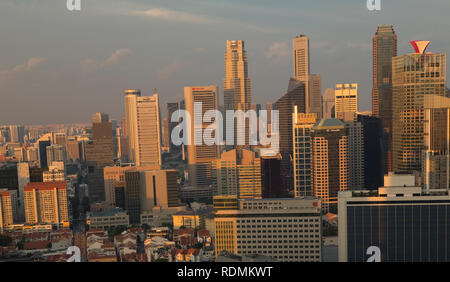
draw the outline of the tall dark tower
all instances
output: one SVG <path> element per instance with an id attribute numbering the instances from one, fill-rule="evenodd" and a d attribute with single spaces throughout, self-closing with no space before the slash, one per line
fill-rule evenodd
<path id="1" fill-rule="evenodd" d="M 393 26 L 389 25 L 382 25 L 377 27 L 377 30 L 373 38 L 373 78 L 372 101 L 372 114 L 381 120 L 383 131 L 383 172 L 385 175 L 388 171 L 392 171 L 392 58 L 397 56 L 397 36 L 394 31 Z"/>

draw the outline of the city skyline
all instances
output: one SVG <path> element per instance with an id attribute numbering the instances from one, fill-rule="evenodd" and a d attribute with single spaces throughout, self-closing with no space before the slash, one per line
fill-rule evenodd
<path id="1" fill-rule="evenodd" d="M 83 10 L 77 14 L 67 11 L 64 5 L 49 1 L 5 1 L 0 4 L 0 25 L 16 21 L 10 17 L 25 16 L 25 21 L 6 31 L 0 31 L 0 38 L 8 38 L 0 55 L 0 89 L 5 107 L 0 107 L 0 120 L 5 124 L 74 123 L 88 123 L 91 115 L 99 111 L 107 113 L 117 121 L 123 116 L 122 95 L 124 89 L 141 88 L 145 96 L 150 95 L 155 87 L 160 94 L 161 106 L 182 99 L 184 85 L 220 85 L 223 77 L 223 54 L 226 40 L 245 40 L 249 58 L 249 75 L 252 79 L 252 102 L 263 104 L 274 101 L 285 93 L 288 80 L 292 76 L 291 39 L 304 33 L 310 38 L 311 72 L 322 75 L 323 90 L 343 81 L 353 81 L 359 84 L 360 96 L 359 109 L 371 110 L 371 81 L 372 37 L 379 24 L 393 24 L 398 38 L 398 55 L 413 53 L 408 41 L 419 39 L 432 41 L 429 52 L 447 52 L 448 40 L 440 30 L 446 30 L 445 12 L 450 4 L 433 1 L 433 16 L 426 23 L 411 20 L 432 12 L 425 8 L 429 3 L 411 1 L 383 2 L 382 13 L 366 11 L 365 1 L 343 1 L 337 5 L 331 1 L 309 4 L 286 1 L 275 4 L 264 1 L 250 1 L 241 5 L 233 1 L 211 3 L 203 1 L 154 1 L 150 4 L 140 1 L 121 1 L 115 5 L 102 1 L 83 3 Z M 405 5 L 414 5 L 415 9 L 405 18 L 399 14 Z M 223 104 L 223 88 L 219 87 L 219 104 Z M 176 44 L 177 37 L 183 39 L 183 48 Z M 272 15 L 271 20 L 264 16 L 264 23 L 258 15 Z M 432 29 L 433 22 L 440 25 L 442 29 Z M 348 32 L 337 32 L 335 27 Z M 333 17 L 335 13 L 343 15 L 337 18 Z M 312 15 L 322 15 L 315 19 Z M 102 103 L 106 99 L 111 103 Z"/>

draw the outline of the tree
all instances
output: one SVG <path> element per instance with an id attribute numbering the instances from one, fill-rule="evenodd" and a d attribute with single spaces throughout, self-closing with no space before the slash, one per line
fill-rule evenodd
<path id="1" fill-rule="evenodd" d="M 0 246 L 10 246 L 12 242 L 12 238 L 8 236 L 4 235 L 0 235 Z"/>

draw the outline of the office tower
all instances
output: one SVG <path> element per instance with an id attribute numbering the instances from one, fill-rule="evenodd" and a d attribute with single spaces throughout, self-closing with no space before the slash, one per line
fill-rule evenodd
<path id="1" fill-rule="evenodd" d="M 80 142 L 75 138 L 71 138 L 67 140 L 66 145 L 67 160 L 69 160 L 73 162 L 76 161 L 80 161 L 81 157 L 80 156 Z"/>
<path id="2" fill-rule="evenodd" d="M 363 172 L 364 176 L 364 188 L 369 190 L 376 189 L 383 185 L 382 155 L 383 129 L 381 120 L 378 118 L 373 116 L 358 114 L 357 117 L 357 121 L 361 123 L 363 128 L 363 144 L 364 159 L 363 164 L 364 168 Z"/>
<path id="3" fill-rule="evenodd" d="M 28 163 L 26 162 L 17 163 L 18 188 L 18 210 L 17 210 L 20 221 L 24 221 L 25 217 L 24 196 L 24 189 L 26 185 L 30 182 L 30 168 Z"/>
<path id="4" fill-rule="evenodd" d="M 127 121 L 129 144 L 129 156 L 136 166 L 153 166 L 158 169 L 159 169 L 162 163 L 161 156 L 160 119 L 158 94 L 154 93 L 152 96 L 146 97 L 141 96 L 140 90 L 134 89 L 125 90 L 125 110 Z"/>
<path id="5" fill-rule="evenodd" d="M 138 170 L 134 169 L 125 171 L 125 207 L 128 213 L 130 221 L 130 224 L 140 224 L 141 207 L 140 194 L 141 194 L 140 189 L 140 175 Z"/>
<path id="6" fill-rule="evenodd" d="M 293 76 L 294 80 L 305 83 L 305 113 L 315 113 L 319 117 L 322 115 L 321 76 L 317 74 L 310 74 L 310 69 L 309 39 L 307 35 L 300 35 L 293 38 L 293 50 Z"/>
<path id="7" fill-rule="evenodd" d="M 358 84 L 354 83 L 349 84 L 336 84 L 335 89 L 335 118 L 343 119 L 344 115 L 347 113 L 353 113 L 358 111 Z"/>
<path id="8" fill-rule="evenodd" d="M 241 255 L 249 255 L 262 254 L 276 259 L 282 262 L 320 262 L 322 258 L 322 240 L 320 200 L 314 199 L 248 199 L 240 200 L 238 209 L 217 210 L 214 217 L 215 229 L 215 251 L 216 257 L 225 251 L 232 254 Z"/>
<path id="9" fill-rule="evenodd" d="M 310 73 L 310 68 L 309 45 L 309 38 L 305 35 L 299 35 L 301 36 L 296 36 L 293 40 L 293 78 L 299 81 L 307 81 Z"/>
<path id="10" fill-rule="evenodd" d="M 24 126 L 16 125 L 10 125 L 9 128 L 9 132 L 10 142 L 13 143 L 23 143 L 24 141 L 24 137 L 25 133 L 24 130 Z"/>
<path id="11" fill-rule="evenodd" d="M 213 206 L 214 212 L 216 212 L 220 210 L 237 210 L 239 201 L 238 200 L 238 196 L 236 195 L 218 195 L 213 197 Z"/>
<path id="12" fill-rule="evenodd" d="M 446 96 L 446 53 L 435 54 L 431 53 L 424 53 L 429 41 L 413 41 L 412 44 L 417 52 L 392 58 L 393 98 L 393 127 L 392 144 L 393 168 L 394 172 L 409 172 L 421 170 L 421 160 L 422 150 L 424 146 L 424 98 L 428 95 Z"/>
<path id="13" fill-rule="evenodd" d="M 312 180 L 314 192 L 314 196 L 322 199 L 322 209 L 326 212 L 336 213 L 337 209 L 337 202 L 338 192 L 348 190 L 349 183 L 348 176 L 349 171 L 348 148 L 348 137 L 344 123 L 337 119 L 322 119 L 315 124 L 311 130 L 312 140 Z"/>
<path id="14" fill-rule="evenodd" d="M 89 194 L 89 199 L 91 203 L 103 202 L 105 199 L 105 193 L 103 173 L 103 168 L 107 166 L 112 166 L 114 163 L 114 159 L 112 135 L 112 127 L 111 122 L 102 120 L 102 122 L 93 122 L 92 129 L 92 139 L 86 143 L 86 160 L 88 168 L 87 182 Z M 101 115 L 105 118 L 108 115 Z"/>
<path id="15" fill-rule="evenodd" d="M 53 144 L 64 146 L 66 146 L 66 134 L 64 133 L 55 133 L 53 136 Z"/>
<path id="16" fill-rule="evenodd" d="M 25 208 L 25 220 L 27 224 L 49 224 L 68 225 L 68 209 L 66 187 L 66 181 L 60 182 L 34 183 L 30 183 L 24 188 Z"/>
<path id="17" fill-rule="evenodd" d="M 296 198 L 303 197 L 312 196 L 314 195 L 311 176 L 312 172 L 312 143 L 311 130 L 317 121 L 317 116 L 313 112 L 312 114 L 298 113 L 296 106 L 293 115 L 293 141 L 293 157 L 294 173 L 295 195 Z"/>
<path id="18" fill-rule="evenodd" d="M 49 141 L 39 141 L 38 143 L 39 151 L 39 155 L 40 167 L 42 168 L 46 168 L 48 167 L 47 160 L 47 152 L 46 148 L 49 146 L 51 146 L 51 142 Z"/>
<path id="19" fill-rule="evenodd" d="M 129 149 L 128 136 L 120 136 L 118 137 L 117 138 L 118 143 L 117 145 L 118 149 L 117 156 L 123 164 L 129 161 Z"/>
<path id="20" fill-rule="evenodd" d="M 46 148 L 47 156 L 47 165 L 48 167 L 52 165 L 53 162 L 64 162 L 65 160 L 65 150 L 64 146 L 55 144 L 51 145 Z"/>
<path id="21" fill-rule="evenodd" d="M 169 120 L 166 118 L 164 118 L 162 122 L 162 146 L 166 148 L 168 148 L 170 147 L 170 143 L 169 126 Z"/>
<path id="22" fill-rule="evenodd" d="M 224 103 L 226 110 L 236 110 L 240 109 L 246 111 L 250 107 L 251 101 L 251 90 L 250 79 L 248 76 L 248 63 L 247 52 L 244 46 L 244 41 L 240 40 L 227 40 L 226 45 L 226 51 L 224 56 L 225 68 L 225 76 L 223 80 L 224 96 Z"/>
<path id="23" fill-rule="evenodd" d="M 348 190 L 360 190 L 367 187 L 364 187 L 364 158 L 365 154 L 364 147 L 363 124 L 355 120 L 351 121 L 345 121 L 345 125 L 348 137 Z"/>
<path id="24" fill-rule="evenodd" d="M 386 173 L 392 170 L 392 58 L 397 56 L 397 36 L 394 31 L 393 26 L 387 25 L 382 25 L 377 27 L 377 30 L 373 38 L 373 77 L 372 100 L 372 114 L 381 120 L 383 129 L 383 145 L 382 149 L 383 157 L 383 172 Z"/>
<path id="25" fill-rule="evenodd" d="M 310 74 L 308 79 L 309 95 L 309 108 L 308 113 L 315 113 L 318 117 L 321 116 L 322 112 L 322 80 L 320 75 L 316 74 Z"/>
<path id="26" fill-rule="evenodd" d="M 256 157 L 255 153 L 249 150 L 241 149 L 233 149 L 223 153 L 220 158 L 212 161 L 212 179 L 213 195 L 234 195 L 241 199 L 250 198 L 261 198 L 262 194 L 261 175 L 261 159 Z"/>
<path id="27" fill-rule="evenodd" d="M 290 191 L 286 185 L 279 185 L 284 183 L 285 179 L 283 179 L 282 170 L 282 158 L 281 153 L 273 156 L 261 156 L 262 195 L 262 198 L 284 198 L 289 197 L 289 193 Z"/>
<path id="28" fill-rule="evenodd" d="M 29 162 L 38 162 L 39 160 L 39 153 L 38 148 L 30 147 L 26 149 L 26 160 Z"/>
<path id="29" fill-rule="evenodd" d="M 274 103 L 274 109 L 278 110 L 279 118 L 279 148 L 282 158 L 281 166 L 282 174 L 282 184 L 284 188 L 288 190 L 293 189 L 294 185 L 292 181 L 293 176 L 291 160 L 293 152 L 293 135 L 292 114 L 294 111 L 294 107 L 297 106 L 297 111 L 301 113 L 305 113 L 306 106 L 305 84 L 291 79 L 289 83 L 288 92 Z"/>
<path id="30" fill-rule="evenodd" d="M 99 112 L 92 115 L 92 122 L 95 123 L 105 123 L 109 122 L 109 115 L 104 113 Z"/>
<path id="31" fill-rule="evenodd" d="M 105 191 L 105 203 L 110 206 L 115 205 L 117 206 L 118 199 L 115 198 L 118 191 L 116 191 L 118 187 L 124 189 L 125 185 L 125 172 L 129 170 L 134 170 L 139 172 L 142 171 L 151 170 L 154 168 L 151 166 L 146 167 L 144 166 L 138 167 L 126 166 L 120 167 L 122 166 L 108 166 L 103 168 L 103 172 Z"/>
<path id="32" fill-rule="evenodd" d="M 439 190 L 449 190 L 450 174 L 450 121 L 450 98 L 433 95 L 427 95 L 424 99 L 424 120 L 425 124 L 424 129 L 425 146 L 424 155 L 422 163 L 422 175 L 424 182 L 424 189 L 429 192 Z"/>
<path id="33" fill-rule="evenodd" d="M 432 194 L 422 193 L 421 187 L 417 186 L 414 175 L 397 175 L 392 174 L 385 176 L 384 187 L 380 187 L 377 191 L 346 191 L 339 194 L 338 230 L 339 238 L 339 262 L 366 262 L 374 253 L 368 248 L 374 246 L 380 249 L 380 262 L 441 262 L 450 261 L 450 236 L 446 236 L 450 229 L 448 218 L 450 210 L 450 198 L 448 191 Z"/>
<path id="34" fill-rule="evenodd" d="M 172 123 L 172 119 L 173 115 L 176 111 L 181 109 L 180 107 L 180 103 L 172 102 L 171 103 L 167 103 L 167 108 L 168 128 L 168 134 L 169 138 L 170 152 L 175 153 L 180 152 L 181 150 L 181 146 L 177 146 L 172 142 L 171 135 L 173 130 L 178 124 L 178 120 Z M 174 117 L 178 118 L 178 115 L 174 116 Z"/>
<path id="35" fill-rule="evenodd" d="M 225 72 L 225 76 L 223 80 L 224 96 L 224 105 L 225 111 L 231 110 L 247 112 L 250 108 L 251 102 L 251 81 L 248 75 L 248 62 L 247 51 L 245 50 L 244 41 L 240 40 L 227 40 L 226 45 L 226 51 L 224 56 Z M 239 147 L 248 148 L 249 146 L 249 137 L 248 139 L 249 125 L 248 120 L 245 121 L 243 125 L 246 128 L 238 128 L 237 122 L 235 119 L 234 126 L 234 142 L 232 147 L 237 147 L 239 143 L 245 143 L 245 145 Z M 238 139 L 238 131 L 244 134 L 244 139 Z"/>
<path id="36" fill-rule="evenodd" d="M 217 145 L 206 145 L 203 139 L 203 131 L 217 121 L 218 122 L 217 118 L 215 115 L 213 122 L 203 122 L 202 118 L 207 111 L 214 110 L 218 110 L 218 86 L 196 86 L 194 87 L 184 87 L 184 95 L 186 106 L 186 111 L 191 115 L 191 122 L 189 130 L 190 130 L 190 144 L 187 146 L 188 150 L 188 164 L 189 182 L 191 186 L 206 186 L 210 185 L 211 177 L 211 161 L 215 160 L 219 155 L 219 149 Z M 201 113 L 194 113 L 194 103 L 201 103 Z M 195 140 L 197 137 L 202 145 L 195 145 Z M 196 116 L 200 119 L 197 126 L 194 124 Z M 217 130 L 214 134 L 218 134 Z"/>
<path id="37" fill-rule="evenodd" d="M 322 117 L 323 118 L 334 118 L 335 108 L 335 98 L 334 89 L 332 88 L 326 88 L 324 92 L 323 97 L 322 112 L 323 110 Z"/>
<path id="38" fill-rule="evenodd" d="M 3 231 L 3 228 L 13 224 L 16 217 L 17 209 L 17 191 L 5 189 L 0 189 L 0 231 Z"/>
<path id="39" fill-rule="evenodd" d="M 177 178 L 178 170 L 146 170 L 140 172 L 140 183 L 141 187 L 140 204 L 141 211 L 150 211 L 156 207 L 163 209 L 174 208 L 179 206 L 178 187 Z"/>

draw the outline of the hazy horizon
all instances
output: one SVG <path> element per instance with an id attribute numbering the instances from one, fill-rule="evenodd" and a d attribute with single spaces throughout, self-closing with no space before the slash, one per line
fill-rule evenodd
<path id="1" fill-rule="evenodd" d="M 372 66 L 372 38 L 379 24 L 392 24 L 398 37 L 398 55 L 414 52 L 408 41 L 415 40 L 431 40 L 428 51 L 448 53 L 450 42 L 448 35 L 450 23 L 447 19 L 450 3 L 437 0 L 423 1 L 413 0 L 381 1 L 382 11 L 367 11 L 366 0 L 320 1 L 214 0 L 156 0 L 152 1 L 136 0 L 82 0 L 82 11 L 72 13 L 66 9 L 66 0 L 3 0 L 0 4 L 0 43 L 0 124 L 46 124 L 89 123 L 94 112 L 107 112 L 111 119 L 120 120 L 124 113 L 123 90 L 130 88 L 142 89 L 142 95 L 151 95 L 156 87 L 160 96 L 161 114 L 165 116 L 167 102 L 180 101 L 183 97 L 183 87 L 193 85 L 219 85 L 219 102 L 223 104 L 222 81 L 224 73 L 225 40 L 241 39 L 245 41 L 245 47 L 248 52 L 249 75 L 251 82 L 253 104 L 274 102 L 286 92 L 291 72 L 291 39 L 297 35 L 306 34 L 310 37 L 311 72 L 322 75 L 322 92 L 338 83 L 359 83 L 359 111 L 371 110 Z"/>

